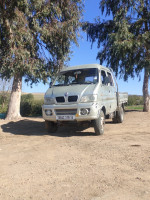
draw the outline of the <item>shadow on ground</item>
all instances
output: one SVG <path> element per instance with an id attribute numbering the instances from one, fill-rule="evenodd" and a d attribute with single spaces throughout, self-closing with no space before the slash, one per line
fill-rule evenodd
<path id="1" fill-rule="evenodd" d="M 85 129 L 79 130 L 78 129 L 76 126 L 68 126 L 70 127 L 65 126 L 59 127 L 56 133 L 48 133 L 45 129 L 45 123 L 43 122 L 31 120 L 25 119 L 26 120 L 22 120 L 15 122 L 8 122 L 7 124 L 3 124 L 1 127 L 4 133 L 10 133 L 16 135 L 36 136 L 49 135 L 60 137 L 64 137 L 79 136 L 95 136 L 94 131 L 92 132 L 86 132 L 86 130 Z M 84 130 L 84 133 L 83 131 Z"/>

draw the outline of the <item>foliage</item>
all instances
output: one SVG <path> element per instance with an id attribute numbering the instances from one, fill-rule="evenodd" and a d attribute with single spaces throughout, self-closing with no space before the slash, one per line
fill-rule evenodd
<path id="1" fill-rule="evenodd" d="M 97 41 L 98 47 L 100 50 L 97 57 L 102 64 L 105 60 L 108 66 L 112 68 L 118 75 L 118 71 L 122 77 L 123 75 L 125 80 L 127 80 L 129 76 L 134 77 L 135 73 L 138 75 L 144 67 L 150 69 L 150 5 L 150 0 L 115 0 L 100 0 L 100 7 L 102 14 L 106 17 L 102 20 L 101 18 L 92 24 L 87 22 L 82 28 L 87 31 L 88 39 L 93 43 Z"/>
<path id="2" fill-rule="evenodd" d="M 8 105 L 7 103 L 5 106 L 4 105 L 3 107 L 1 103 L 0 106 L 0 113 L 7 113 Z"/>
<path id="3" fill-rule="evenodd" d="M 37 100 L 33 102 L 32 107 L 32 111 L 31 115 L 34 116 L 42 116 L 42 106 L 44 103 L 44 101 L 42 100 Z"/>
<path id="4" fill-rule="evenodd" d="M 21 102 L 31 102 L 35 99 L 34 98 L 33 94 L 29 93 L 30 94 L 25 94 L 21 96 Z"/>
<path id="5" fill-rule="evenodd" d="M 30 116 L 32 111 L 32 102 L 28 101 L 30 102 L 26 101 L 28 102 L 24 101 L 26 102 L 21 102 L 20 106 L 20 110 L 21 116 L 25 117 L 26 116 Z"/>
<path id="6" fill-rule="evenodd" d="M 10 93 L 12 86 L 12 80 L 6 80 L 8 81 L 1 79 L 0 80 L 0 103 L 3 108 L 7 106 L 4 105 L 8 104 L 9 99 L 10 95 Z"/>
<path id="7" fill-rule="evenodd" d="M 18 0 L 9 1 L 7 0 L 5 1 L 0 1 L 0 73 L 2 77 L 9 78 L 18 75 L 21 77 L 25 76 L 27 81 L 36 82 L 40 80 L 46 81 L 48 77 L 53 76 L 55 72 L 60 68 L 67 59 L 69 55 L 70 51 L 70 46 L 72 42 L 77 43 L 77 34 L 79 26 L 79 20 L 81 16 L 83 7 L 82 0 L 35 0 Z"/>
<path id="8" fill-rule="evenodd" d="M 44 100 L 40 98 L 42 97 L 40 95 L 39 98 L 34 99 L 34 95 L 32 94 L 23 94 L 21 97 L 21 104 L 20 106 L 21 114 L 23 117 L 32 116 L 42 116 L 42 105 L 44 104 Z M 0 113 L 7 113 L 8 107 L 8 100 L 5 105 L 6 106 L 2 106 L 1 99 L 1 94 L 0 96 Z"/>
<path id="9" fill-rule="evenodd" d="M 114 71 L 116 75 L 120 74 L 120 77 L 124 77 L 124 80 L 127 80 L 130 75 L 133 79 L 135 75 L 139 75 L 143 68 L 144 70 L 143 94 L 144 102 L 143 111 L 147 112 L 150 110 L 149 101 L 148 85 L 150 72 L 150 5 L 150 0 L 113 0 L 100 0 L 100 9 L 103 15 L 105 15 L 105 19 L 98 19 L 94 24 L 88 23 L 84 24 L 83 29 L 86 30 L 88 37 L 93 44 L 96 40 L 100 49 L 100 50 L 97 56 L 101 64 L 106 61 L 108 67 L 111 67 Z"/>
<path id="10" fill-rule="evenodd" d="M 34 100 L 34 98 L 33 94 L 26 94 L 21 96 L 21 101 L 20 110 L 21 114 L 23 117 L 32 116 L 42 116 L 42 106 L 44 102 L 44 100 Z"/>
<path id="11" fill-rule="evenodd" d="M 22 81 L 22 77 L 25 77 L 25 82 L 36 83 L 41 80 L 45 83 L 50 76 L 51 80 L 58 70 L 60 70 L 69 57 L 70 53 L 70 47 L 72 43 L 77 43 L 77 35 L 80 24 L 79 20 L 82 13 L 82 0 L 18 0 L 0 0 L 0 77 L 7 79 L 14 77 L 13 85 L 9 105 L 6 119 L 11 120 L 20 118 L 20 98 Z"/>
<path id="12" fill-rule="evenodd" d="M 4 91 L 2 92 L 0 92 L 0 103 L 2 106 L 3 107 L 7 104 L 8 104 L 9 99 L 10 95 L 11 94 Z"/>
<path id="13" fill-rule="evenodd" d="M 142 96 L 134 95 L 129 95 L 128 98 L 128 106 L 137 105 L 143 105 L 143 97 Z"/>

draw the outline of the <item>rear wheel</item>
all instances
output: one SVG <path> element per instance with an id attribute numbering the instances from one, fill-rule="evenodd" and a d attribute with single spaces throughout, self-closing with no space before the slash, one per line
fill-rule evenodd
<path id="1" fill-rule="evenodd" d="M 101 110 L 100 113 L 99 118 L 94 120 L 94 126 L 95 134 L 98 135 L 102 135 L 104 132 L 105 118 L 104 112 Z"/>
<path id="2" fill-rule="evenodd" d="M 49 133 L 55 133 L 57 130 L 57 123 L 56 123 L 49 121 L 45 121 L 45 127 Z"/>
<path id="3" fill-rule="evenodd" d="M 124 112 L 123 107 L 120 107 L 118 113 L 118 123 L 122 123 L 124 119 Z"/>
<path id="4" fill-rule="evenodd" d="M 119 108 L 118 112 L 117 110 L 113 119 L 114 124 L 115 123 L 122 123 L 124 119 L 124 111 L 123 107 L 119 107 Z"/>

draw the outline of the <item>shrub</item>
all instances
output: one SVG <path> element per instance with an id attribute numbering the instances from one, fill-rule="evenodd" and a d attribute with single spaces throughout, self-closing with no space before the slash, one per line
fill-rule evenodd
<path id="1" fill-rule="evenodd" d="M 21 96 L 21 102 L 31 102 L 35 99 L 34 98 L 33 94 L 29 93 L 31 94 L 25 94 Z"/>
<path id="2" fill-rule="evenodd" d="M 43 103 L 43 100 L 34 100 L 34 96 L 31 94 L 24 94 L 26 95 L 22 95 L 21 99 L 20 112 L 23 117 L 26 116 L 24 117 L 31 116 L 42 116 L 42 109 L 41 107 Z"/>
<path id="3" fill-rule="evenodd" d="M 32 105 L 34 100 L 34 96 L 31 94 L 25 94 L 21 96 L 21 97 L 20 112 L 22 116 L 31 116 L 32 112 Z"/>
<path id="4" fill-rule="evenodd" d="M 24 102 L 21 102 L 20 106 L 20 110 L 21 116 L 31 116 L 32 110 L 32 102 L 28 101 Z"/>
<path id="5" fill-rule="evenodd" d="M 8 105 L 2 106 L 1 104 L 0 106 L 0 113 L 7 113 Z"/>
<path id="6" fill-rule="evenodd" d="M 129 95 L 128 99 L 128 103 L 129 107 L 131 105 L 143 105 L 143 97 L 142 96 L 134 95 Z"/>
<path id="7" fill-rule="evenodd" d="M 2 107 L 3 108 L 7 106 L 9 101 L 10 95 L 11 94 L 4 91 L 2 92 L 0 92 L 0 104 Z"/>
<path id="8" fill-rule="evenodd" d="M 21 100 L 20 109 L 21 116 L 25 117 L 32 116 L 42 116 L 42 106 L 44 102 L 44 100 L 34 100 L 34 96 L 31 94 L 25 94 L 21 96 Z M 7 113 L 8 105 L 8 99 L 7 101 L 4 106 L 3 104 L 2 106 L 1 98 L 1 94 L 0 97 L 0 113 Z M 9 96 L 8 97 L 9 99 Z"/>
<path id="9" fill-rule="evenodd" d="M 42 116 L 42 106 L 44 102 L 42 101 L 44 100 L 37 100 L 33 102 L 32 107 L 32 116 Z"/>

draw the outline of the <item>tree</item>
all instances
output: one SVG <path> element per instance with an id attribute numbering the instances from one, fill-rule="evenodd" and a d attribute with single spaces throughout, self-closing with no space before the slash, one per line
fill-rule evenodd
<path id="1" fill-rule="evenodd" d="M 52 77 L 58 69 L 60 69 L 69 56 L 70 52 L 70 46 L 72 42 L 77 43 L 77 32 L 80 24 L 79 22 L 82 12 L 82 0 L 11 0 L 0 0 L 0 76 L 7 79 L 14 77 L 9 106 L 7 115 L 7 119 L 16 119 L 20 117 L 20 103 L 22 80 L 23 76 L 27 82 L 36 83 L 41 80 L 45 83 L 48 77 Z"/>
<path id="2" fill-rule="evenodd" d="M 108 66 L 112 68 L 115 72 L 117 76 L 119 73 L 121 77 L 123 76 L 125 81 L 130 77 L 134 78 L 135 74 L 139 76 L 141 71 L 144 69 L 143 95 L 144 99 L 144 104 L 143 111 L 149 112 L 149 99 L 148 86 L 150 67 L 150 1 L 148 0 L 101 0 L 100 3 L 100 8 L 102 15 L 105 15 L 105 19 L 101 20 L 100 18 L 94 23 L 84 23 L 83 29 L 87 31 L 88 39 L 93 43 L 97 41 L 100 50 L 96 58 L 99 59 L 101 64 L 106 61 Z"/>

